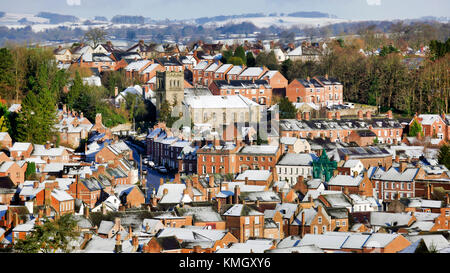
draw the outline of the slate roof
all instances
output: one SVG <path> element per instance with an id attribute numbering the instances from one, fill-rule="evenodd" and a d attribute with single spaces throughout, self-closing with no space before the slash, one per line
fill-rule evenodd
<path id="1" fill-rule="evenodd" d="M 277 153 L 279 146 L 269 145 L 253 145 L 249 146 L 245 146 L 237 153 L 245 155 L 260 154 L 273 155 Z"/>
<path id="2" fill-rule="evenodd" d="M 278 194 L 272 191 L 262 191 L 258 192 L 251 192 L 241 193 L 240 198 L 241 199 L 245 200 L 247 202 L 254 202 L 258 201 L 263 202 L 281 202 L 281 200 Z"/>
<path id="3" fill-rule="evenodd" d="M 355 177 L 347 175 L 337 175 L 333 177 L 332 177 L 328 183 L 329 186 L 350 186 L 355 187 L 359 185 L 364 178 L 363 176 L 357 176 Z"/>
<path id="4" fill-rule="evenodd" d="M 277 165 L 286 166 L 312 166 L 312 162 L 319 159 L 318 158 L 315 154 L 300 154 L 288 153 L 283 156 L 283 157 L 277 164 Z"/>
<path id="5" fill-rule="evenodd" d="M 194 221 L 197 222 L 210 222 L 223 221 L 219 213 L 216 212 L 211 206 L 201 207 L 190 207 L 184 206 L 182 212 L 183 210 L 183 216 L 190 215 L 194 216 Z"/>
<path id="6" fill-rule="evenodd" d="M 272 173 L 268 170 L 245 170 L 244 172 L 238 175 L 235 179 L 237 181 L 242 181 L 246 179 L 244 178 L 248 178 L 248 180 L 265 181 L 267 181 L 269 178 L 271 174 Z"/>
<path id="7" fill-rule="evenodd" d="M 322 119 L 307 120 L 285 119 L 280 120 L 280 124 L 281 130 L 286 131 L 302 131 L 325 130 L 369 130 L 369 126 L 375 129 L 388 128 L 390 129 L 403 128 L 398 120 L 393 120 L 386 118 L 373 118 L 369 120 L 349 119 L 334 120 Z"/>
<path id="8" fill-rule="evenodd" d="M 225 216 L 247 216 L 260 215 L 264 215 L 264 214 L 253 209 L 246 205 L 240 204 L 236 204 L 232 206 L 224 213 L 222 214 Z"/>
<path id="9" fill-rule="evenodd" d="M 259 106 L 257 103 L 241 95 L 231 95 L 227 96 L 203 96 L 185 97 L 184 103 L 190 108 L 217 108 L 221 109 L 226 108 L 247 108 L 251 106 Z"/>
<path id="10" fill-rule="evenodd" d="M 373 211 L 371 212 L 370 213 L 370 224 L 373 226 L 385 226 L 389 227 L 396 226 L 407 226 L 413 216 L 409 213 L 399 213 L 381 212 L 377 212 Z"/>
<path id="11" fill-rule="evenodd" d="M 272 89 L 272 88 L 268 82 L 269 81 L 263 80 L 253 80 L 255 81 L 249 80 L 229 80 L 231 81 L 223 80 L 215 80 L 214 82 L 216 86 L 220 89 L 257 89 L 261 87 L 259 86 L 262 86 L 267 89 Z"/>
<path id="12" fill-rule="evenodd" d="M 387 171 L 385 173 L 382 169 L 378 169 L 372 176 L 371 179 L 383 181 L 389 181 L 408 182 L 413 182 L 419 170 L 418 168 L 408 168 L 401 173 L 398 168 L 392 167 Z"/>
<path id="13" fill-rule="evenodd" d="M 264 68 L 262 67 L 249 67 L 240 73 L 239 77 L 256 77 L 262 74 L 264 70 Z"/>

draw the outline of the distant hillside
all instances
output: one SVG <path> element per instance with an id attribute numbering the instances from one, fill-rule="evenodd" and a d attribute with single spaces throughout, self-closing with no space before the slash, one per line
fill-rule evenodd
<path id="1" fill-rule="evenodd" d="M 5 16 L 5 12 L 0 11 L 0 18 Z"/>
<path id="2" fill-rule="evenodd" d="M 111 20 L 112 23 L 121 24 L 144 24 L 145 22 L 145 18 L 142 16 L 131 16 L 119 15 L 115 15 Z"/>
<path id="3" fill-rule="evenodd" d="M 295 17 L 308 18 L 337 18 L 336 16 L 325 13 L 313 11 L 309 12 L 299 11 L 300 12 L 296 12 L 287 14 L 287 16 Z"/>
<path id="4" fill-rule="evenodd" d="M 232 15 L 227 15 L 229 16 L 222 15 L 211 17 L 203 17 L 195 19 L 195 22 L 198 24 L 204 24 L 209 22 L 222 21 L 228 20 L 230 19 L 249 18 L 263 17 L 267 16 L 262 13 L 248 13 L 250 14 Z"/>
<path id="5" fill-rule="evenodd" d="M 49 23 L 52 24 L 57 24 L 67 22 L 78 22 L 79 20 L 76 16 L 68 15 L 64 15 L 53 13 L 45 12 L 41 12 L 37 14 L 36 17 L 39 17 L 49 19 Z"/>
<path id="6" fill-rule="evenodd" d="M 106 17 L 102 16 L 96 16 L 95 15 L 94 20 L 99 21 L 108 21 L 108 19 Z"/>

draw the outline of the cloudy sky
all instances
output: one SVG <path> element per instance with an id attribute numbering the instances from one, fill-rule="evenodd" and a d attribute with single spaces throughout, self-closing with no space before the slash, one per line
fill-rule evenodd
<path id="1" fill-rule="evenodd" d="M 0 11 L 19 13 L 35 13 L 43 11 L 74 15 L 84 18 L 91 18 L 95 16 L 104 16 L 110 19 L 113 15 L 139 15 L 155 19 L 184 19 L 258 12 L 267 13 L 280 12 L 288 13 L 298 11 L 318 11 L 336 15 L 340 18 L 349 19 L 367 19 L 371 20 L 416 18 L 424 16 L 450 17 L 450 0 L 325 0 L 228 0 L 224 1 L 214 0 L 0 0 Z"/>

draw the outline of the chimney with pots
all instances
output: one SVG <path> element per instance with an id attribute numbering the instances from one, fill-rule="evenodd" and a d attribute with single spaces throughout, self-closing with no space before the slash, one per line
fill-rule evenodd
<path id="1" fill-rule="evenodd" d="M 121 253 L 122 251 L 122 246 L 121 237 L 120 233 L 117 233 L 116 236 L 115 252 L 116 253 Z"/>
<path id="2" fill-rule="evenodd" d="M 407 163 L 406 162 L 402 162 L 400 163 L 399 172 L 402 173 L 406 170 L 407 166 Z"/>
<path id="3" fill-rule="evenodd" d="M 371 111 L 367 111 L 366 114 L 366 119 L 371 120 Z"/>
<path id="4" fill-rule="evenodd" d="M 209 187 L 211 188 L 215 187 L 214 176 L 215 175 L 211 175 L 209 178 Z"/>
<path id="5" fill-rule="evenodd" d="M 232 203 L 237 204 L 239 203 L 240 189 L 240 188 L 237 184 L 234 189 L 234 195 L 233 199 L 235 200 L 233 200 L 234 202 Z"/>
<path id="6" fill-rule="evenodd" d="M 340 111 L 336 111 L 335 115 L 336 119 L 336 120 L 340 120 L 341 118 L 341 116 Z"/>
<path id="7" fill-rule="evenodd" d="M 327 119 L 329 120 L 333 120 L 333 113 L 330 111 L 328 111 L 327 114 Z"/>
<path id="8" fill-rule="evenodd" d="M 137 251 L 137 250 L 139 246 L 139 244 L 138 237 L 134 235 L 133 237 L 132 235 L 132 242 L 133 250 L 136 251 Z"/>
<path id="9" fill-rule="evenodd" d="M 297 113 L 296 111 L 296 119 L 300 121 L 302 120 L 302 112 L 298 111 Z"/>
<path id="10" fill-rule="evenodd" d="M 310 112 L 305 112 L 304 115 L 304 119 L 307 121 L 311 120 L 310 119 Z"/>
<path id="11" fill-rule="evenodd" d="M 387 113 L 387 118 L 389 119 L 393 119 L 393 114 L 391 110 L 390 109 Z"/>
<path id="12" fill-rule="evenodd" d="M 95 125 L 102 125 L 102 115 L 101 113 L 97 113 L 95 119 Z"/>
<path id="13" fill-rule="evenodd" d="M 84 208 L 84 216 L 87 220 L 89 217 L 89 212 L 90 214 L 89 207 L 86 205 Z"/>
<path id="14" fill-rule="evenodd" d="M 358 118 L 359 120 L 363 120 L 363 112 L 364 111 L 360 110 L 358 112 Z"/>

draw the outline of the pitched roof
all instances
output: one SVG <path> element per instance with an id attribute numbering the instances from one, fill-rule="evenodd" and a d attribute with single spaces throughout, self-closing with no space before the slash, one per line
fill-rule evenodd
<path id="1" fill-rule="evenodd" d="M 262 213 L 257 211 L 246 205 L 240 204 L 236 204 L 232 206 L 224 213 L 222 214 L 225 216 L 248 216 L 265 215 Z"/>
<path id="2" fill-rule="evenodd" d="M 271 174 L 272 173 L 268 170 L 245 170 L 244 172 L 238 175 L 235 179 L 237 181 L 242 181 L 246 179 L 244 178 L 248 178 L 248 180 L 265 181 L 267 181 L 269 178 Z"/>
<path id="3" fill-rule="evenodd" d="M 318 157 L 314 154 L 301 154 L 287 153 L 277 164 L 277 165 L 286 166 L 312 166 L 312 162 L 318 159 Z"/>
<path id="4" fill-rule="evenodd" d="M 364 178 L 363 176 L 358 176 L 354 177 L 349 175 L 337 175 L 333 177 L 332 177 L 328 183 L 328 185 L 333 186 L 352 186 L 354 187 L 359 185 Z"/>

